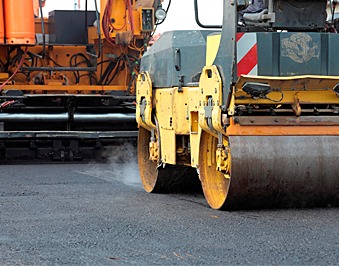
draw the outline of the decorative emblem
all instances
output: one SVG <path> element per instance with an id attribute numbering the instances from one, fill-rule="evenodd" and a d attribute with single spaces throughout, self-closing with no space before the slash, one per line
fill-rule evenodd
<path id="1" fill-rule="evenodd" d="M 314 42 L 313 42 L 312 38 L 309 34 L 305 33 L 294 33 L 296 34 L 292 34 L 289 38 L 282 39 L 282 56 L 287 57 L 288 57 L 292 60 L 297 63 L 305 63 L 309 61 L 313 58 L 319 58 L 319 49 L 318 45 Z"/>

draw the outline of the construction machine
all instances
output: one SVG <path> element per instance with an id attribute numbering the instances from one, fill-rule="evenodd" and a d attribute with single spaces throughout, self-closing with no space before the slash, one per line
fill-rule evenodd
<path id="1" fill-rule="evenodd" d="M 95 0 L 95 11 L 88 11 L 88 0 L 84 1 L 86 9 L 82 11 L 74 10 L 53 10 L 45 18 L 43 11 L 44 0 L 0 0 L 0 161 L 8 161 L 18 159 L 74 160 L 101 156 L 104 147 L 114 145 L 120 139 L 128 139 L 135 140 L 137 136 L 137 125 L 135 121 L 135 84 L 140 65 L 140 58 L 144 52 L 158 22 L 155 13 L 162 1 L 146 0 L 100 0 L 100 7 Z"/>
<path id="2" fill-rule="evenodd" d="M 236 209 L 286 207 L 339 206 L 339 46 L 338 23 L 326 20 L 327 0 L 266 0 L 264 10 L 244 15 L 244 27 L 237 26 L 237 12 L 247 6 L 246 1 L 223 0 L 223 25 L 204 25 L 200 20 L 199 0 L 195 0 L 196 19 L 199 25 L 206 28 L 219 26 L 220 30 L 215 29 L 166 32 L 143 56 L 137 83 L 137 101 L 136 116 L 139 128 L 138 143 L 138 160 L 142 185 L 147 192 L 169 192 L 181 187 L 181 181 L 190 186 L 188 179 L 190 175 L 200 181 L 204 195 L 210 207 L 214 209 Z M 335 9 L 336 2 L 330 2 Z"/>

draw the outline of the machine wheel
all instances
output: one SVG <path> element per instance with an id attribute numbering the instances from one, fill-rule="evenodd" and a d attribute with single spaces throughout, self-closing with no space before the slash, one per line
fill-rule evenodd
<path id="1" fill-rule="evenodd" d="M 230 178 L 225 176 L 222 172 L 216 170 L 216 160 L 217 140 L 218 139 L 208 133 L 203 131 L 201 136 L 200 149 L 199 162 L 200 178 L 202 186 L 203 192 L 208 203 L 213 209 L 222 209 L 224 208 L 229 189 L 230 183 Z"/>
<path id="2" fill-rule="evenodd" d="M 140 126 L 138 136 L 138 162 L 141 181 L 145 191 L 149 192 L 160 192 L 160 181 L 158 180 L 158 176 L 159 172 L 157 168 L 157 164 L 149 159 L 149 144 L 151 136 L 151 132 L 144 128 Z"/>
<path id="3" fill-rule="evenodd" d="M 192 193 L 201 192 L 201 187 L 196 170 L 196 169 L 189 167 L 178 165 L 171 165 L 167 164 L 164 168 L 162 166 L 158 167 L 157 163 L 149 160 L 149 145 L 151 134 L 151 132 L 142 127 L 139 128 L 138 143 L 138 160 L 140 176 L 143 186 L 146 191 L 150 193 L 157 193 L 190 192 Z"/>

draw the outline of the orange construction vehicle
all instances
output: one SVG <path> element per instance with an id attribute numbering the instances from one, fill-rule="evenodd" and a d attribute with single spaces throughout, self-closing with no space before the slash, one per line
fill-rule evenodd
<path id="1" fill-rule="evenodd" d="M 138 135 L 135 119 L 135 84 L 139 69 L 140 59 L 143 54 L 159 20 L 155 18 L 155 10 L 161 1 L 127 0 L 102 0 L 99 7 L 95 0 L 95 11 L 87 11 L 87 0 L 84 11 L 58 10 L 49 12 L 48 17 L 43 12 L 44 0 L 0 0 L 0 7 L 0 51 L 0 160 L 10 160 L 16 158 L 38 159 L 43 158 L 50 159 L 73 160 L 96 156 L 101 147 L 111 144 L 121 138 L 134 138 Z"/>

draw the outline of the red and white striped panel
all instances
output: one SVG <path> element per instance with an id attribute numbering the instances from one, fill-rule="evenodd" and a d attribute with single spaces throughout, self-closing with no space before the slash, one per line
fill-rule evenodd
<path id="1" fill-rule="evenodd" d="M 258 62 L 257 41 L 257 37 L 256 33 L 237 33 L 236 37 L 237 49 L 237 74 L 238 76 L 243 75 L 258 75 Z"/>

